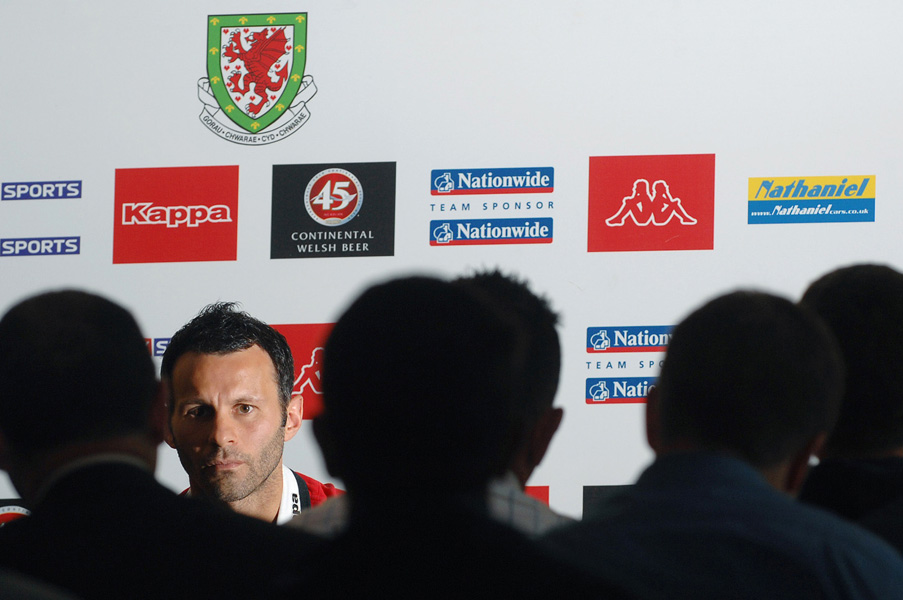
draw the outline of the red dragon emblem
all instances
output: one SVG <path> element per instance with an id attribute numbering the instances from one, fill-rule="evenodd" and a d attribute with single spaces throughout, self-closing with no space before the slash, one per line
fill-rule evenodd
<path id="1" fill-rule="evenodd" d="M 291 67 L 292 45 L 286 36 L 284 27 L 265 27 L 258 30 L 236 28 L 229 34 L 228 41 L 223 50 L 221 64 L 227 87 L 241 110 L 250 116 L 256 117 L 261 114 L 265 106 L 270 106 L 278 99 L 284 88 Z M 242 100 L 246 100 L 243 106 L 238 104 Z"/>

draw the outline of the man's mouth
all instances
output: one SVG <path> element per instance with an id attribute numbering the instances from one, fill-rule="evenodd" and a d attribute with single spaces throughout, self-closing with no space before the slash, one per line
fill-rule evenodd
<path id="1" fill-rule="evenodd" d="M 244 464 L 242 461 L 231 459 L 219 459 L 206 462 L 202 467 L 203 470 L 224 471 L 233 470 Z"/>

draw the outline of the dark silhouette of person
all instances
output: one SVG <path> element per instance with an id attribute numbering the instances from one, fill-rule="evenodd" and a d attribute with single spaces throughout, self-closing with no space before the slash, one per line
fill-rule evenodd
<path id="1" fill-rule="evenodd" d="M 82 598 L 265 598 L 270 585 L 292 569 L 317 542 L 310 537 L 174 494 L 153 478 L 157 448 L 162 441 L 166 424 L 165 391 L 155 377 L 154 366 L 136 321 L 125 309 L 100 296 L 78 291 L 60 291 L 38 295 L 15 305 L 0 321 L 0 464 L 9 474 L 13 484 L 32 509 L 32 514 L 0 527 L 0 566 L 54 584 Z"/>
<path id="2" fill-rule="evenodd" d="M 641 598 L 794 598 L 891 598 L 903 591 L 903 559 L 879 538 L 830 514 L 795 501 L 792 496 L 802 483 L 810 456 L 821 447 L 836 418 L 843 387 L 843 365 L 834 339 L 816 316 L 784 299 L 758 292 L 735 292 L 710 301 L 675 326 L 658 381 L 647 395 L 646 435 L 657 457 L 632 486 L 610 499 L 597 514 L 551 533 L 545 541 L 571 553 L 573 563 L 607 577 Z"/>

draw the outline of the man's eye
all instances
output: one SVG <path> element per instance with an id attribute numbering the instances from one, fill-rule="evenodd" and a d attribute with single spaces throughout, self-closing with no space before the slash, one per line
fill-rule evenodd
<path id="1" fill-rule="evenodd" d="M 186 415 L 190 417 L 197 418 L 203 417 L 209 415 L 209 407 L 205 406 L 195 406 L 186 410 Z"/>
<path id="2" fill-rule="evenodd" d="M 254 407 L 250 405 L 239 405 L 238 408 L 238 412 L 242 414 L 248 414 L 254 411 Z"/>

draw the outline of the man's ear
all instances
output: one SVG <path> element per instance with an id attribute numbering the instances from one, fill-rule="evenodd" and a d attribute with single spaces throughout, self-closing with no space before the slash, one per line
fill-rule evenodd
<path id="1" fill-rule="evenodd" d="M 789 462 L 783 485 L 783 490 L 795 496 L 798 493 L 804 482 L 809 470 L 810 458 L 813 456 L 819 456 L 827 438 L 827 433 L 823 432 L 817 435 L 808 442 L 805 447 L 792 457 Z"/>
<path id="2" fill-rule="evenodd" d="M 543 412 L 530 435 L 530 450 L 528 458 L 534 468 L 540 464 L 544 457 L 550 444 L 551 440 L 558 429 L 563 417 L 563 408 L 550 408 Z"/>
<path id="3" fill-rule="evenodd" d="M 284 441 L 288 441 L 293 438 L 298 431 L 302 423 L 303 407 L 303 401 L 302 396 L 298 395 L 291 398 L 286 409 L 286 420 L 284 436 Z"/>
<path id="4" fill-rule="evenodd" d="M 152 400 L 149 415 L 149 429 L 152 442 L 156 446 L 165 440 L 169 445 L 174 447 L 172 442 L 171 431 L 169 424 L 169 387 L 159 380 Z"/>
<path id="5" fill-rule="evenodd" d="M 656 454 L 660 453 L 662 447 L 661 436 L 660 410 L 659 395 L 656 387 L 652 386 L 648 388 L 646 399 L 645 425 L 647 441 L 650 447 Z"/>

